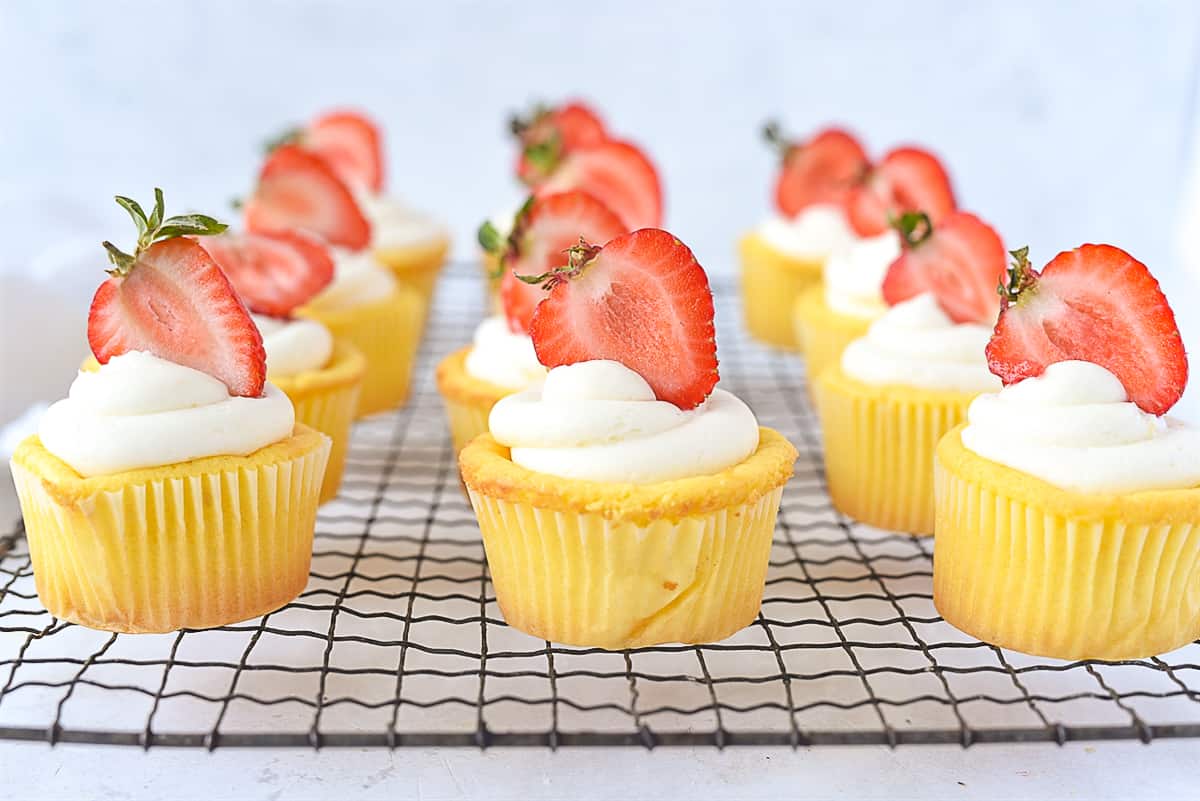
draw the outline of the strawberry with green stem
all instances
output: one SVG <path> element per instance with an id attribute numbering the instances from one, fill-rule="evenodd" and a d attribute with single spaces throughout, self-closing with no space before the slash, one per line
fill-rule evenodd
<path id="1" fill-rule="evenodd" d="M 763 128 L 764 139 L 780 154 L 781 168 L 775 185 L 775 203 L 780 212 L 789 217 L 793 217 L 809 206 L 820 204 L 843 205 L 853 187 L 862 181 L 870 167 L 866 153 L 852 133 L 839 128 L 829 128 L 818 132 L 806 141 L 800 142 L 784 136 L 778 122 L 770 121 Z"/>
<path id="2" fill-rule="evenodd" d="M 516 171 L 519 178 L 529 186 L 535 187 L 547 178 L 555 166 L 565 155 L 578 149 L 599 144 L 609 138 L 603 122 L 595 111 L 581 101 L 569 101 L 557 107 L 537 106 L 531 114 L 525 117 L 514 115 L 510 121 L 510 130 L 521 145 Z"/>
<path id="3" fill-rule="evenodd" d="M 344 183 L 355 190 L 379 193 L 384 187 L 384 161 L 382 149 L 382 136 L 377 125 L 365 115 L 355 111 L 339 110 L 320 115 L 305 127 L 293 128 L 267 143 L 268 154 L 284 144 L 298 146 L 322 158 Z"/>
<path id="4" fill-rule="evenodd" d="M 891 151 L 867 173 L 845 198 L 849 222 L 857 234 L 864 237 L 879 235 L 887 231 L 891 221 L 910 211 L 924 211 L 935 225 L 956 208 L 956 201 L 947 171 L 936 156 L 925 150 L 913 147 L 901 147 Z"/>
<path id="5" fill-rule="evenodd" d="M 633 143 L 616 140 L 605 141 L 577 149 L 545 161 L 547 177 L 535 190 L 535 194 L 544 195 L 579 190 L 587 192 L 613 211 L 629 230 L 662 225 L 663 203 L 661 186 L 656 168 L 647 155 Z"/>

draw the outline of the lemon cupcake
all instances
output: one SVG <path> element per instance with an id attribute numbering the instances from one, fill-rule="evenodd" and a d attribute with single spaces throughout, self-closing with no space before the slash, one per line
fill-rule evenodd
<path id="1" fill-rule="evenodd" d="M 159 632 L 224 625 L 269 612 L 296 598 L 307 582 L 316 510 L 330 445 L 328 437 L 295 422 L 292 404 L 281 391 L 267 382 L 261 335 L 216 263 L 190 236 L 217 233 L 225 227 L 203 214 L 164 219 L 160 191 L 156 204 L 150 216 L 129 199 L 118 199 L 138 224 L 139 240 L 132 256 L 105 242 L 114 269 L 96 293 L 89 312 L 88 335 L 99 369 L 79 372 L 68 398 L 49 407 L 36 434 L 19 445 L 11 462 L 40 600 L 55 617 L 111 632 Z"/>
<path id="2" fill-rule="evenodd" d="M 759 609 L 779 501 L 797 453 L 777 432 L 759 428 L 751 411 L 733 395 L 713 387 L 717 380 L 712 304 L 706 276 L 686 246 L 664 231 L 644 229 L 616 237 L 601 248 L 584 244 L 572 249 L 569 264 L 552 275 L 550 294 L 535 310 L 530 333 L 540 360 L 551 369 L 542 386 L 501 399 L 489 415 L 490 432 L 473 439 L 459 454 L 463 479 L 480 524 L 498 602 L 509 624 L 536 637 L 577 645 L 621 649 L 667 642 L 706 642 L 723 639 L 752 622 Z"/>
<path id="3" fill-rule="evenodd" d="M 1200 638 L 1200 595 L 1195 592 L 1200 555 L 1200 430 L 1164 416 L 1185 388 L 1187 360 L 1169 305 L 1146 268 L 1120 249 L 1105 245 L 1087 245 L 1056 257 L 1040 274 L 1031 270 L 1021 253 L 1008 286 L 1006 304 L 987 352 L 992 367 L 1008 383 L 1000 393 L 981 396 L 970 405 L 967 424 L 951 431 L 938 445 L 934 603 L 947 622 L 985 641 L 1031 654 L 1064 659 L 1123 659 L 1144 657 L 1172 650 Z"/>

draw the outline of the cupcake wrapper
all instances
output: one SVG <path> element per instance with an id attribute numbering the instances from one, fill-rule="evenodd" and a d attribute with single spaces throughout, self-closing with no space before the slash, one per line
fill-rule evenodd
<path id="1" fill-rule="evenodd" d="M 934 533 L 934 498 L 933 471 L 934 452 L 940 438 L 966 418 L 966 411 L 973 396 L 965 393 L 920 391 L 902 387 L 873 387 L 848 379 L 837 364 L 821 374 L 814 387 L 824 438 L 826 476 L 832 502 L 839 511 L 859 521 L 883 529 L 922 535 Z"/>
<path id="2" fill-rule="evenodd" d="M 1105 513 L 1090 519 L 1012 496 L 949 470 L 940 457 L 936 464 L 937 508 L 933 603 L 947 622 L 983 641 L 1030 654 L 1061 659 L 1116 659 L 1139 658 L 1171 651 L 1200 637 L 1200 515 L 1190 522 L 1178 520 L 1128 520 Z"/>
<path id="3" fill-rule="evenodd" d="M 820 281 L 823 265 L 821 261 L 798 260 L 778 253 L 753 234 L 743 238 L 740 243 L 743 315 L 747 329 L 756 338 L 774 346 L 791 350 L 801 350 L 801 344 L 797 339 L 794 321 L 794 303 L 801 292 Z"/>
<path id="4" fill-rule="evenodd" d="M 314 309 L 300 309 L 298 315 L 319 321 L 328 328 L 335 337 L 349 342 L 363 354 L 367 363 L 355 416 L 359 418 L 398 407 L 406 401 L 409 393 L 411 374 L 421 337 L 425 302 L 417 291 L 401 284 L 388 298 L 354 307 L 330 311 Z"/>
<path id="5" fill-rule="evenodd" d="M 865 335 L 872 321 L 840 314 L 831 310 L 825 302 L 823 285 L 819 284 L 805 290 L 794 302 L 794 322 L 797 338 L 804 353 L 810 390 L 814 379 L 829 366 L 840 362 L 841 354 L 850 342 Z"/>
<path id="6" fill-rule="evenodd" d="M 491 407 L 469 402 L 458 402 L 444 397 L 443 400 L 453 443 L 456 452 L 460 451 L 469 442 L 477 436 L 489 430 L 488 424 Z"/>
<path id="7" fill-rule="evenodd" d="M 748 503 L 676 521 L 661 519 L 643 525 L 610 520 L 599 514 L 556 511 L 490 497 L 474 489 L 467 488 L 480 525 L 499 605 L 509 625 L 534 636 L 567 644 L 616 650 L 672 642 L 694 643 L 718 641 L 752 623 L 760 607 L 773 532 L 782 492 L 781 486 Z"/>
<path id="8" fill-rule="evenodd" d="M 307 583 L 318 497 L 329 450 L 329 439 L 315 436 L 308 450 L 278 461 L 260 462 L 251 455 L 240 467 L 200 474 L 176 473 L 79 498 L 66 498 L 48 481 L 14 458 L 13 474 L 21 504 L 39 599 L 55 617 L 97 629 L 134 633 L 164 632 L 187 628 L 210 628 L 252 618 L 277 609 L 295 598 Z"/>
<path id="9" fill-rule="evenodd" d="M 477 436 L 488 431 L 489 414 L 494 405 L 511 391 L 474 377 L 467 372 L 465 362 L 472 348 L 466 347 L 447 355 L 439 364 L 436 370 L 436 383 L 444 404 L 454 446 L 456 453 Z"/>
<path id="10" fill-rule="evenodd" d="M 401 248 L 383 248 L 376 251 L 374 255 L 378 261 L 388 267 L 402 284 L 417 291 L 422 301 L 420 312 L 420 328 L 423 329 L 434 294 L 438 277 L 446 260 L 450 245 L 449 240 L 441 239 L 429 243 Z"/>

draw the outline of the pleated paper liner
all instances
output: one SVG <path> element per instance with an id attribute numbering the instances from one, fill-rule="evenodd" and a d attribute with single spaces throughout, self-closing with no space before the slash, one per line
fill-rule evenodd
<path id="1" fill-rule="evenodd" d="M 424 300 L 417 290 L 399 283 L 388 297 L 347 308 L 330 310 L 309 307 L 301 308 L 296 315 L 316 320 L 326 326 L 336 338 L 347 341 L 363 354 L 366 360 L 366 370 L 363 377 L 356 414 L 357 418 L 392 409 L 402 405 L 408 398 L 412 370 L 422 333 Z"/>
<path id="2" fill-rule="evenodd" d="M 439 393 L 443 400 L 456 454 L 474 437 L 488 431 L 488 421 L 491 409 L 500 399 L 512 393 L 508 390 L 477 378 L 467 372 L 465 362 L 470 350 L 469 346 L 452 353 L 439 362 L 436 372 L 436 380 Z"/>
<path id="3" fill-rule="evenodd" d="M 528 471 L 510 461 L 505 450 L 486 434 L 472 441 L 461 454 L 463 474 L 480 526 L 499 605 L 509 625 L 534 636 L 567 644 L 616 650 L 671 642 L 700 643 L 724 639 L 752 622 L 760 608 L 777 512 L 784 484 L 790 476 L 797 451 L 778 433 L 763 428 L 759 449 L 747 460 L 718 474 L 640 486 L 569 480 Z"/>
<path id="4" fill-rule="evenodd" d="M 894 385 L 874 386 L 848 377 L 836 362 L 817 377 L 813 390 L 824 438 L 826 476 L 831 499 L 839 512 L 878 528 L 926 536 L 934 532 L 933 459 L 939 438 L 966 419 L 966 410 L 976 393 L 929 390 Z"/>
<path id="5" fill-rule="evenodd" d="M 423 301 L 421 314 L 422 328 L 431 306 L 437 279 L 445 263 L 450 247 L 450 240 L 444 236 L 429 241 L 403 247 L 377 249 L 374 253 L 376 260 L 390 269 L 395 276 L 401 283 L 414 289 L 419 293 Z"/>
<path id="6" fill-rule="evenodd" d="M 974 454 L 962 445 L 959 428 L 948 434 L 938 446 L 936 463 L 937 503 L 934 604 L 950 624 L 984 641 L 1033 655 L 1065 659 L 1133 659 L 1168 652 L 1200 638 L 1200 488 L 1115 495 L 1088 495 L 1064 490 Z"/>
<path id="7" fill-rule="evenodd" d="M 362 381 L 366 368 L 365 358 L 354 346 L 345 341 L 335 340 L 334 349 L 328 364 L 322 369 L 302 372 L 293 376 L 270 378 L 271 382 L 286 394 L 293 403 L 296 421 L 328 435 L 332 441 L 320 498 L 323 503 L 336 497 L 340 487 L 349 443 L 350 429 L 355 416 Z"/>
<path id="8" fill-rule="evenodd" d="M 292 436 L 245 457 L 222 456 L 86 479 L 48 452 L 34 435 L 20 444 L 12 461 L 39 598 L 53 616 L 89 627 L 118 632 L 145 633 L 220 626 L 266 614 L 293 600 L 307 584 L 318 498 L 330 446 L 328 437 L 300 424 Z"/>
<path id="9" fill-rule="evenodd" d="M 803 291 L 795 301 L 794 312 L 794 322 L 797 338 L 804 354 L 810 391 L 817 376 L 830 365 L 839 363 L 843 351 L 850 342 L 865 335 L 872 321 L 836 312 L 829 307 L 825 299 L 824 285 L 820 283 Z"/>
<path id="10" fill-rule="evenodd" d="M 803 350 L 796 336 L 794 321 L 794 305 L 797 297 L 807 288 L 819 283 L 822 277 L 823 261 L 793 258 L 774 249 L 754 232 L 743 236 L 739 243 L 743 316 L 747 330 L 757 339 L 771 345 L 789 350 Z"/>

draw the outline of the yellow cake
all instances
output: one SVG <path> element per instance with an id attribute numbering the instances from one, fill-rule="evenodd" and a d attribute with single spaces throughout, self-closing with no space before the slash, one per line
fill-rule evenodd
<path id="1" fill-rule="evenodd" d="M 934 532 L 933 458 L 937 443 L 944 434 L 966 419 L 967 408 L 978 393 L 926 389 L 896 385 L 872 385 L 848 376 L 837 361 L 817 375 L 813 390 L 824 438 L 826 476 L 832 502 L 839 511 L 862 522 L 883 529 L 926 535 Z"/>
<path id="2" fill-rule="evenodd" d="M 757 233 L 752 232 L 743 236 L 739 243 L 743 313 L 746 327 L 755 338 L 774 346 L 790 350 L 803 349 L 797 339 L 794 321 L 794 306 L 797 298 L 806 288 L 820 283 L 824 261 L 794 258 L 776 250 Z"/>
<path id="3" fill-rule="evenodd" d="M 804 353 L 810 390 L 816 376 L 829 365 L 839 362 L 842 352 L 850 342 L 865 335 L 873 320 L 840 313 L 831 309 L 826 301 L 824 283 L 819 283 L 803 291 L 795 301 L 793 315 L 797 339 L 800 343 Z"/>
<path id="4" fill-rule="evenodd" d="M 488 417 L 492 408 L 501 398 L 510 395 L 513 391 L 476 377 L 466 371 L 465 361 L 472 348 L 466 347 L 450 354 L 438 364 L 436 375 L 437 386 L 444 403 L 455 451 L 459 451 L 470 441 L 477 436 L 488 431 Z"/>
<path id="5" fill-rule="evenodd" d="M 432 301 L 437 279 L 445 263 L 451 244 L 448 236 L 442 235 L 427 242 L 398 247 L 377 248 L 373 255 L 378 262 L 389 268 L 401 284 L 410 287 L 418 292 L 423 302 L 422 311 L 422 327 Z"/>
<path id="6" fill-rule="evenodd" d="M 262 615 L 286 604 L 298 595 L 307 583 L 318 497 L 330 446 L 329 437 L 299 424 L 291 436 L 246 456 L 213 456 L 170 465 L 85 478 L 48 451 L 34 435 L 21 442 L 12 458 L 12 471 L 21 505 L 39 599 L 53 616 L 93 628 L 132 633 L 215 627 Z"/>
<path id="7" fill-rule="evenodd" d="M 777 511 L 784 486 L 791 475 L 797 451 L 777 432 L 762 427 L 758 449 L 745 460 L 716 474 L 642 485 L 575 480 L 534 472 L 515 464 L 504 447 L 486 433 L 474 439 L 460 453 L 460 468 L 480 525 L 499 605 L 509 625 L 537 637 L 574 645 L 622 649 L 668 642 L 698 643 L 721 640 L 751 623 L 759 610 Z"/>
<path id="8" fill-rule="evenodd" d="M 1030 654 L 1065 659 L 1130 659 L 1171 651 L 1200 637 L 1200 488 L 1148 491 L 1120 494 L 1086 494 L 1062 489 L 1030 475 L 983 458 L 963 446 L 960 426 L 943 437 L 936 451 L 936 557 L 934 563 L 934 604 L 947 622 L 984 641 Z"/>

